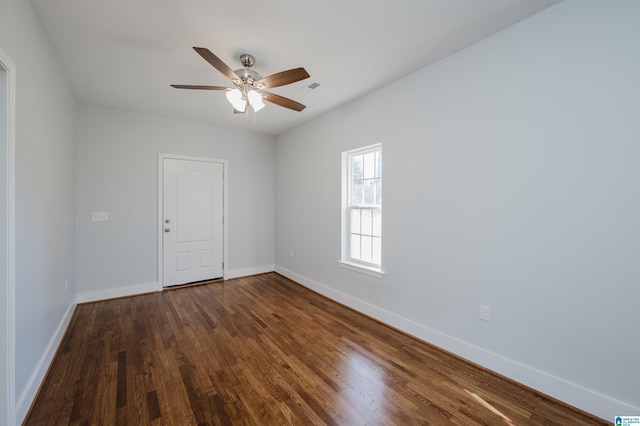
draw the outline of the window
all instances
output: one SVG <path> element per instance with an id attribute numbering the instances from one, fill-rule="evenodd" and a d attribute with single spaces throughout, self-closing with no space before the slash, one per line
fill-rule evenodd
<path id="1" fill-rule="evenodd" d="M 343 163 L 342 254 L 340 264 L 345 267 L 367 273 L 371 273 L 376 276 L 381 276 L 382 246 L 382 147 L 380 143 L 355 150 L 344 152 L 342 159 Z"/>

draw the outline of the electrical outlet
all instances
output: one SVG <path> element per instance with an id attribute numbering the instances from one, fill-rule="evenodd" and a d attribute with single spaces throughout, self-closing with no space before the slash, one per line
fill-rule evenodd
<path id="1" fill-rule="evenodd" d="M 490 309 L 488 306 L 480 305 L 480 309 L 479 311 L 481 320 L 489 322 L 490 320 Z"/>
<path id="2" fill-rule="evenodd" d="M 64 285 L 65 291 L 66 293 L 68 290 L 68 279 L 65 279 Z"/>
<path id="3" fill-rule="evenodd" d="M 290 258 L 294 258 L 294 251 L 292 250 L 291 249 L 289 254 Z"/>
<path id="4" fill-rule="evenodd" d="M 109 213 L 104 211 L 100 212 L 92 212 L 92 222 L 103 221 L 108 221 L 109 219 Z"/>

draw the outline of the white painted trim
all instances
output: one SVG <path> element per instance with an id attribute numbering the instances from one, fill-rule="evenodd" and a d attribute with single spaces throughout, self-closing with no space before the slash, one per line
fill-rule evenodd
<path id="1" fill-rule="evenodd" d="M 6 185 L 5 190 L 7 207 L 6 232 L 7 236 L 6 247 L 6 259 L 0 260 L 6 263 L 7 298 L 6 303 L 7 314 L 6 318 L 7 324 L 7 342 L 3 342 L 7 351 L 7 365 L 0 368 L 6 368 L 7 385 L 7 410 L 6 417 L 0 419 L 0 423 L 6 421 L 8 425 L 16 424 L 15 395 L 15 271 L 15 161 L 16 93 L 16 66 L 0 46 L 0 67 L 6 72 L 7 80 L 7 112 L 6 157 L 5 171 Z"/>
<path id="2" fill-rule="evenodd" d="M 157 213 L 158 217 L 157 226 L 158 230 L 157 237 L 157 247 L 158 251 L 157 256 L 158 262 L 157 278 L 162 290 L 164 281 L 163 270 L 163 219 L 162 215 L 163 211 L 163 159 L 173 159 L 221 163 L 223 166 L 223 266 L 223 279 L 228 279 L 228 223 L 229 219 L 228 212 L 228 162 L 227 160 L 204 157 L 189 156 L 172 154 L 158 153 L 158 206 Z"/>
<path id="3" fill-rule="evenodd" d="M 233 270 L 229 270 L 227 279 L 239 278 L 242 277 L 261 274 L 269 272 L 274 272 L 275 268 L 273 264 L 269 265 L 265 265 L 247 268 L 237 269 Z"/>
<path id="4" fill-rule="evenodd" d="M 148 283 L 144 283 L 118 287 L 101 290 L 84 292 L 78 293 L 76 296 L 77 303 L 84 303 L 131 296 L 154 292 L 162 291 L 162 285 L 158 282 L 152 282 Z"/>
<path id="5" fill-rule="evenodd" d="M 276 264 L 275 271 L 318 293 L 378 320 L 395 328 L 448 351 L 543 393 L 587 412 L 608 420 L 625 413 L 640 413 L 640 407 L 636 407 L 542 371 L 505 357 L 451 336 L 346 294 L 280 266 Z"/>
<path id="6" fill-rule="evenodd" d="M 352 185 L 350 184 L 352 173 L 352 165 L 350 160 L 352 156 L 373 151 L 382 150 L 382 143 L 373 144 L 341 152 L 341 257 L 338 261 L 339 266 L 349 270 L 369 275 L 378 278 L 383 278 L 384 276 L 381 265 L 371 264 L 351 258 L 349 254 L 351 252 L 350 245 L 350 224 L 351 220 L 350 215 L 350 205 Z M 384 235 L 381 242 L 384 246 Z"/>
<path id="7" fill-rule="evenodd" d="M 375 277 L 380 279 L 384 277 L 384 272 L 380 269 L 357 264 L 341 260 L 336 261 L 340 267 L 353 271 Z"/>
<path id="8" fill-rule="evenodd" d="M 27 414 L 30 407 L 34 400 L 47 372 L 60 345 L 72 317 L 76 304 L 72 303 L 68 307 L 56 329 L 49 342 L 35 369 L 31 375 L 16 405 L 17 417 L 18 422 L 15 424 L 22 424 Z"/>

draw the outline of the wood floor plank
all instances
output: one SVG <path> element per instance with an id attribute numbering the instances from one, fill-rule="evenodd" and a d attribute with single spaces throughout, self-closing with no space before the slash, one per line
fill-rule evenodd
<path id="1" fill-rule="evenodd" d="M 607 423 L 395 330 L 310 291 L 274 272 L 262 275 L 77 306 L 66 333 L 40 391 L 24 424 L 207 425 L 377 425 L 427 424 L 432 425 L 541 425 L 564 424 L 599 425 Z"/>

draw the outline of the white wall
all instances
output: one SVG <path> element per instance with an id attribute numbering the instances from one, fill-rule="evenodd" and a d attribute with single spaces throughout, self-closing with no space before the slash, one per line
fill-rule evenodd
<path id="1" fill-rule="evenodd" d="M 15 66 L 8 56 L 0 46 L 0 162 L 1 166 L 0 173 L 0 343 L 0 422 L 11 424 L 13 420 L 14 399 L 13 392 L 14 384 L 12 374 L 14 362 L 13 355 L 13 333 L 14 303 L 13 296 L 15 288 L 13 252 L 15 244 L 13 232 L 14 226 L 12 212 L 14 202 L 10 199 L 13 193 L 14 181 L 12 177 L 14 166 L 14 139 L 10 134 L 14 127 L 15 105 L 13 101 L 14 93 L 13 83 Z"/>
<path id="2" fill-rule="evenodd" d="M 640 316 L 636 313 L 640 294 L 640 84 L 640 2 L 619 0 L 614 2 L 566 0 L 475 45 L 354 102 L 277 137 L 276 154 L 276 270 L 342 302 L 483 365 L 609 420 L 615 415 L 640 412 Z M 383 259 L 384 279 L 377 279 L 337 267 L 340 252 L 340 152 L 378 142 L 383 144 L 384 168 Z M 491 322 L 479 321 L 480 304 L 491 307 Z"/>
<path id="3" fill-rule="evenodd" d="M 133 293 L 140 289 L 158 288 L 157 263 L 158 153 L 209 157 L 228 160 L 228 258 L 227 273 L 229 277 L 274 270 L 274 185 L 275 143 L 273 137 L 244 130 L 230 130 L 210 125 L 81 103 L 78 120 L 77 141 L 77 277 L 79 300 L 88 300 Z M 109 222 L 91 222 L 91 211 L 109 211 Z"/>
<path id="4" fill-rule="evenodd" d="M 75 241 L 74 146 L 73 140 L 75 109 L 75 101 L 68 84 L 29 3 L 21 0 L 0 0 L 0 44 L 16 65 L 16 151 L 15 155 L 16 267 L 15 323 L 16 335 L 15 358 L 15 393 L 19 422 L 26 412 L 57 345 L 57 340 L 74 300 Z M 69 280 L 70 290 L 65 292 L 64 280 Z"/>
<path id="5" fill-rule="evenodd" d="M 635 308 L 640 295 L 640 199 L 639 137 L 640 3 L 629 1 L 602 2 L 567 0 L 460 53 L 279 137 L 274 155 L 273 137 L 92 105 L 82 105 L 77 124 L 74 98 L 28 1 L 0 0 L 0 44 L 17 66 L 16 197 L 16 346 L 15 387 L 18 421 L 25 415 L 72 310 L 76 284 L 80 294 L 95 294 L 156 281 L 156 169 L 158 152 L 216 157 L 229 160 L 229 268 L 237 274 L 258 271 L 274 263 L 274 221 L 277 216 L 275 261 L 280 271 L 335 298 L 426 339 L 608 419 L 615 414 L 640 412 L 638 318 Z M 382 281 L 339 268 L 340 151 L 382 141 L 385 159 L 384 264 L 387 274 Z M 94 210 L 109 210 L 111 219 L 100 228 L 88 220 Z M 477 320 L 479 303 L 491 306 L 492 322 Z M 74 155 L 74 130 L 79 144 Z"/>

